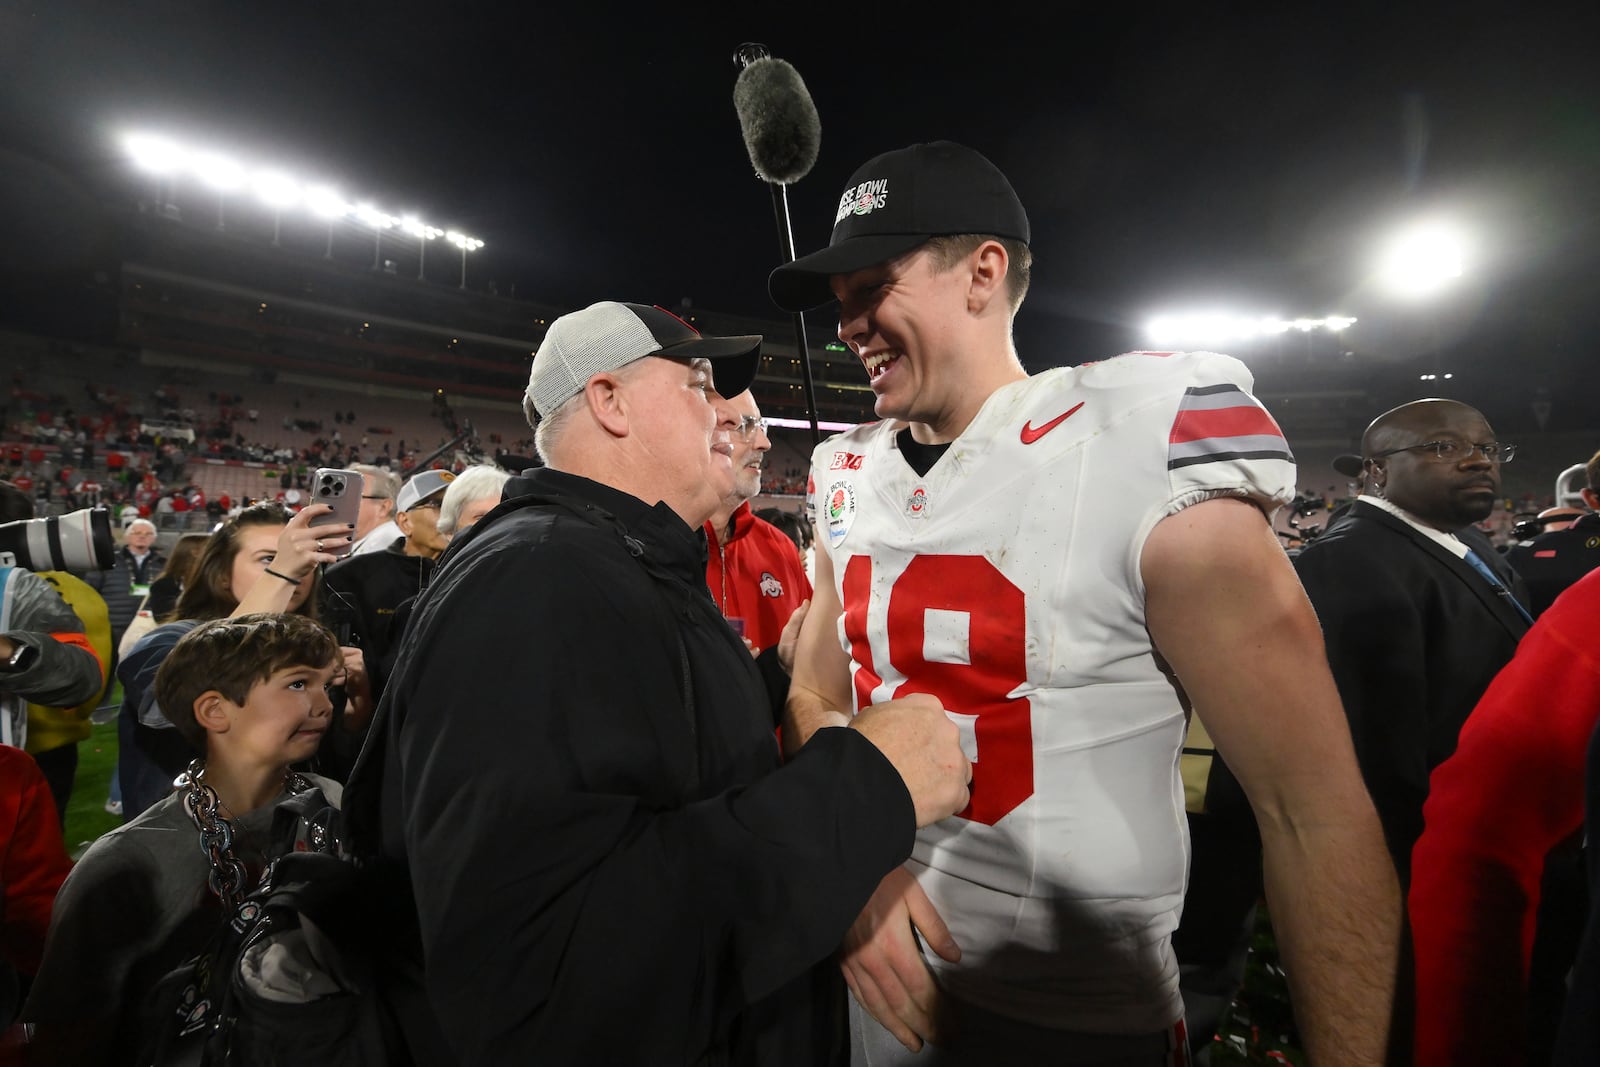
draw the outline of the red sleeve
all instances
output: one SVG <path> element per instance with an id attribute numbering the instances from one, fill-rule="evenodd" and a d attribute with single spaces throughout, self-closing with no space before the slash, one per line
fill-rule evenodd
<path id="1" fill-rule="evenodd" d="M 34 760 L 19 749 L 0 745 L 0 884 L 3 888 L 3 925 L 0 929 L 0 947 L 6 960 L 24 974 L 34 975 L 39 965 L 55 896 L 72 865 L 65 850 L 56 810 L 48 785 Z"/>
<path id="2" fill-rule="evenodd" d="M 1525 1060 L 1527 980 L 1543 866 L 1549 850 L 1582 828 L 1586 750 L 1600 716 L 1600 663 L 1592 646 L 1592 620 L 1600 611 L 1600 574 L 1598 570 L 1548 608 L 1492 683 L 1463 727 L 1456 752 L 1434 770 L 1424 811 L 1425 829 L 1413 851 L 1409 909 L 1416 964 L 1415 1063 L 1520 1063 Z"/>

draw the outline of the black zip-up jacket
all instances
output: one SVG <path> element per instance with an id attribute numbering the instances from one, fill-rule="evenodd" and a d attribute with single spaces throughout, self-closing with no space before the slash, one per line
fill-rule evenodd
<path id="1" fill-rule="evenodd" d="M 782 767 L 765 695 L 751 657 L 717 610 L 704 583 L 701 536 L 671 512 L 582 478 L 543 469 L 508 484 L 506 501 L 451 546 L 413 612 L 379 716 L 345 796 L 357 848 L 379 842 L 385 858 L 406 865 L 415 896 L 431 1003 L 462 1064 L 827 1064 L 837 1055 L 844 991 L 832 953 L 882 877 L 909 856 L 915 828 L 911 797 L 886 757 L 854 729 L 827 729 Z"/>
<path id="2" fill-rule="evenodd" d="M 403 629 L 398 612 L 403 603 L 419 594 L 432 576 L 435 560 L 405 553 L 405 537 L 395 539 L 384 551 L 351 556 L 327 567 L 324 573 L 325 587 L 322 608 L 323 619 L 337 632 L 342 622 L 350 622 L 350 640 L 362 649 L 376 695 L 380 696 Z"/>

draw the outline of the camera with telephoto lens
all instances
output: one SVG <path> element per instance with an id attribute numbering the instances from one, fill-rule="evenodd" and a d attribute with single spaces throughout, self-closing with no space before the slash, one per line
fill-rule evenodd
<path id="1" fill-rule="evenodd" d="M 109 513 L 103 506 L 84 509 L 64 515 L 19 520 L 0 525 L 0 565 L 16 566 L 34 572 L 57 570 L 76 574 L 109 569 L 115 565 L 115 550 Z"/>

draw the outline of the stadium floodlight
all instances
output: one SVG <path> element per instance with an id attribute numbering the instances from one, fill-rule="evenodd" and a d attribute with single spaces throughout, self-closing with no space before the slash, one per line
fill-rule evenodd
<path id="1" fill-rule="evenodd" d="M 1286 319 L 1276 316 L 1247 316 L 1218 312 L 1159 315 L 1150 319 L 1146 328 L 1147 337 L 1155 344 L 1219 344 L 1248 341 L 1263 337 L 1281 335 L 1292 330 L 1307 333 L 1321 329 L 1338 334 L 1358 321 L 1350 316 L 1332 315 L 1319 318 L 1305 317 Z"/>
<path id="2" fill-rule="evenodd" d="M 325 220 L 327 225 L 325 251 L 325 258 L 331 259 L 333 252 L 333 235 L 334 225 L 337 220 L 353 212 L 354 208 L 336 189 L 327 185 L 314 185 L 306 188 L 303 202 L 312 213 Z"/>
<path id="3" fill-rule="evenodd" d="M 252 188 L 258 198 L 271 207 L 273 214 L 273 246 L 280 246 L 281 215 L 283 208 L 295 206 L 303 194 L 299 183 L 285 173 L 275 170 L 261 170 L 251 176 Z"/>
<path id="4" fill-rule="evenodd" d="M 1395 234 L 1384 247 L 1379 262 L 1379 277 L 1391 291 L 1401 296 L 1418 298 L 1433 295 L 1464 274 L 1469 254 L 1467 238 L 1459 228 L 1443 220 L 1429 220 L 1409 227 Z"/>
<path id="5" fill-rule="evenodd" d="M 217 192 L 217 213 L 216 226 L 219 231 L 225 229 L 225 201 L 227 193 L 238 188 L 244 183 L 245 173 L 242 167 L 229 157 L 215 153 L 204 153 L 191 156 L 190 168 L 202 182 Z"/>
<path id="6" fill-rule="evenodd" d="M 466 263 L 466 256 L 469 251 L 475 251 L 484 247 L 484 241 L 467 235 L 457 231 L 452 230 L 445 233 L 446 239 L 459 248 L 461 253 L 461 267 L 459 288 L 465 289 Z"/>
<path id="7" fill-rule="evenodd" d="M 394 227 L 397 219 L 378 209 L 370 203 L 363 202 L 356 205 L 353 214 L 362 224 L 376 231 Z"/>
<path id="8" fill-rule="evenodd" d="M 245 173 L 242 167 L 229 157 L 215 153 L 206 153 L 192 156 L 191 169 L 201 181 L 220 192 L 227 192 L 237 189 L 244 183 Z"/>
<path id="9" fill-rule="evenodd" d="M 370 203 L 362 202 L 355 207 L 354 214 L 359 221 L 373 230 L 374 236 L 374 249 L 373 270 L 381 269 L 381 242 L 383 230 L 393 227 L 397 221 L 394 217 L 378 209 Z"/>
<path id="10" fill-rule="evenodd" d="M 247 188 L 274 210 L 274 243 L 278 243 L 279 213 L 286 208 L 303 208 L 328 221 L 327 256 L 331 259 L 334 224 L 346 217 L 375 232 L 374 268 L 381 266 L 382 231 L 400 227 L 423 243 L 446 235 L 464 253 L 484 247 L 481 240 L 439 228 L 414 217 L 397 218 L 367 202 L 352 202 L 328 184 L 308 182 L 303 185 L 271 166 L 257 167 L 254 160 L 247 165 L 216 150 L 179 144 L 162 135 L 131 130 L 120 136 L 121 147 L 136 166 L 170 181 L 179 177 L 197 179 L 218 194 L 217 227 L 223 229 L 225 195 Z M 165 205 L 166 189 L 159 190 Z"/>
<path id="11" fill-rule="evenodd" d="M 353 212 L 355 208 L 333 187 L 325 185 L 315 185 L 305 189 L 304 202 L 308 209 L 320 217 L 327 219 L 336 219 Z"/>
<path id="12" fill-rule="evenodd" d="M 293 206 L 302 200 L 304 193 L 299 183 L 288 174 L 277 170 L 262 170 L 255 173 L 252 177 L 251 186 L 256 195 L 269 206 L 280 209 Z"/>
<path id="13" fill-rule="evenodd" d="M 183 149 L 164 137 L 142 134 L 129 134 L 123 138 L 123 146 L 137 167 L 152 173 L 164 176 L 174 173 L 185 165 L 187 156 Z"/>
<path id="14" fill-rule="evenodd" d="M 442 235 L 444 231 L 423 222 L 414 214 L 402 215 L 398 224 L 405 232 L 422 240 L 429 240 L 434 239 Z"/>
<path id="15" fill-rule="evenodd" d="M 419 252 L 418 279 L 424 279 L 425 255 L 427 242 L 442 235 L 444 231 L 423 222 L 415 214 L 408 214 L 401 217 L 400 226 L 405 232 L 417 238 L 419 246 Z"/>

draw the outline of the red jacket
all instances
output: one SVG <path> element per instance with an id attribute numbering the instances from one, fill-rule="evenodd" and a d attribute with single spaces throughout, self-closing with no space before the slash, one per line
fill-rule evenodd
<path id="1" fill-rule="evenodd" d="M 32 757 L 12 746 L 0 746 L 0 884 L 5 895 L 0 908 L 5 923 L 0 928 L 0 954 L 23 974 L 33 975 L 38 968 L 55 896 L 72 865 L 65 850 L 54 801 L 45 778 Z"/>
<path id="2" fill-rule="evenodd" d="M 732 514 L 733 531 L 724 541 L 711 522 L 705 525 L 709 546 L 706 582 L 722 613 L 759 652 L 776 644 L 792 612 L 812 596 L 812 587 L 795 543 L 774 525 L 754 515 L 747 501 Z"/>
<path id="3" fill-rule="evenodd" d="M 1499 1067 L 1526 1062 L 1528 976 L 1545 859 L 1551 849 L 1584 828 L 1585 754 L 1600 717 L 1600 652 L 1594 647 L 1594 620 L 1600 609 L 1599 569 L 1569 588 L 1542 614 L 1465 721 L 1455 753 L 1434 769 L 1424 810 L 1425 828 L 1414 849 L 1408 902 L 1416 964 L 1415 1062 L 1419 1064 L 1495 1064 Z"/>

